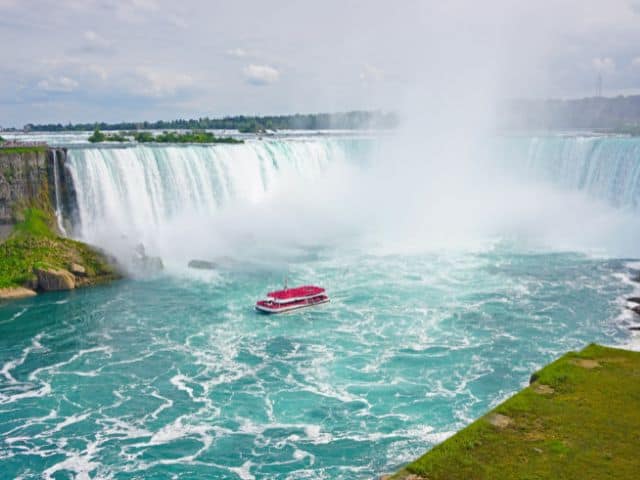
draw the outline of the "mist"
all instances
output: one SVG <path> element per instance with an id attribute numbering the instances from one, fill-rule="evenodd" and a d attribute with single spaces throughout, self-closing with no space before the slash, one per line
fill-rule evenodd
<path id="1" fill-rule="evenodd" d="M 399 114 L 402 126 L 390 135 L 380 136 L 365 165 L 348 160 L 335 162 L 310 176 L 283 175 L 273 189 L 254 198 L 237 198 L 214 211 L 182 210 L 161 224 L 124 232 L 103 231 L 91 239 L 110 246 L 141 241 L 162 258 L 190 259 L 217 256 L 283 258 L 317 246 L 390 252 L 421 252 L 436 249 L 473 248 L 502 241 L 515 242 L 520 248 L 583 251 L 618 256 L 637 256 L 640 252 L 631 240 L 640 228 L 635 214 L 578 191 L 573 191 L 529 177 L 526 169 L 514 168 L 493 147 L 497 134 L 497 107 L 506 99 L 533 91 L 545 91 L 552 82 L 551 66 L 561 44 L 568 17 L 578 15 L 577 24 L 591 22 L 589 10 L 581 17 L 575 1 L 554 2 L 554 8 L 499 1 L 479 3 L 455 1 L 444 4 L 433 2 L 409 2 L 399 11 L 387 12 L 388 5 L 375 4 L 362 15 L 363 28 L 350 33 L 341 19 L 336 26 L 342 38 L 326 38 L 326 54 L 350 57 L 364 54 L 381 68 L 369 68 L 361 91 L 344 99 L 328 86 L 316 93 L 326 106 L 339 110 L 363 102 L 387 106 Z M 306 88 L 291 86 L 290 95 L 296 99 Z M 320 45 L 312 44 L 308 52 L 318 52 Z"/>

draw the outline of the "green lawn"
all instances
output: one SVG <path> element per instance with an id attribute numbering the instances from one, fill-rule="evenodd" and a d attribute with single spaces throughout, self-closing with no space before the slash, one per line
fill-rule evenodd
<path id="1" fill-rule="evenodd" d="M 590 345 L 580 352 L 570 352 L 533 375 L 531 385 L 406 467 L 392 478 L 422 478 L 431 480 L 508 479 L 528 480 L 559 479 L 640 479 L 640 352 L 633 352 L 594 345 Z"/>

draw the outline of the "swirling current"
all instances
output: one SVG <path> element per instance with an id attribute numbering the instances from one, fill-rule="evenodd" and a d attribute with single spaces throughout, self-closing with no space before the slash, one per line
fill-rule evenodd
<path id="1" fill-rule="evenodd" d="M 401 466 L 468 423 L 527 383 L 531 373 L 563 352 L 594 342 L 617 344 L 630 342 L 627 326 L 636 320 L 624 312 L 624 297 L 635 290 L 629 279 L 637 266 L 627 260 L 567 251 L 524 248 L 508 239 L 492 238 L 467 249 L 409 252 L 362 249 L 357 244 L 299 245 L 267 262 L 245 252 L 261 239 L 250 237 L 233 258 L 226 257 L 215 271 L 187 270 L 180 255 L 166 260 L 165 272 L 90 289 L 43 295 L 0 306 L 0 464 L 3 478 L 88 479 L 370 479 Z M 257 205 L 292 179 L 313 176 L 330 164 L 370 156 L 371 148 L 355 141 L 348 148 L 334 140 L 307 140 L 221 147 L 130 147 L 123 149 L 71 148 L 67 162 L 76 186 L 80 223 L 74 227 L 76 236 L 99 244 L 105 222 L 119 235 L 151 242 L 159 227 L 185 211 L 223 212 L 238 197 Z M 280 284 L 286 275 L 290 284 L 312 281 L 326 287 L 333 301 L 324 307 L 281 316 L 256 315 L 251 305 L 268 290 Z M 636 193 L 621 192 L 620 182 L 606 181 L 595 157 L 589 160 L 592 177 L 554 175 L 563 188 L 586 188 L 616 204 L 634 208 Z M 522 139 L 504 149 L 545 157 L 532 139 Z M 613 170 L 630 167 L 621 159 Z M 607 190 L 593 187 L 600 181 L 610 186 Z M 563 161 L 571 161 L 565 144 Z M 582 179 L 570 187 L 569 177 Z M 174 252 L 159 246 L 157 253 Z"/>

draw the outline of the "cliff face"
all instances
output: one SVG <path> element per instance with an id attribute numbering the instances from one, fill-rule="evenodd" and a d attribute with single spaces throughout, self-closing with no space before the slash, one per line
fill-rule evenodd
<path id="1" fill-rule="evenodd" d="M 60 171 L 64 171 L 63 164 L 66 154 L 66 149 L 0 149 L 0 237 L 3 231 L 10 231 L 10 227 L 16 222 L 16 207 L 46 201 L 52 209 L 56 209 L 54 196 L 56 191 L 54 167 Z M 62 184 L 65 178 L 59 178 L 58 189 Z M 54 161 L 58 163 L 56 168 Z"/>
<path id="2" fill-rule="evenodd" d="M 114 259 L 92 247 L 67 237 L 65 231 L 70 232 L 75 209 L 75 193 L 72 180 L 65 166 L 66 150 L 27 146 L 0 150 L 0 301 L 34 295 L 35 291 L 66 290 L 92 285 L 120 278 Z M 62 221 L 57 212 L 67 225 L 61 226 Z"/>

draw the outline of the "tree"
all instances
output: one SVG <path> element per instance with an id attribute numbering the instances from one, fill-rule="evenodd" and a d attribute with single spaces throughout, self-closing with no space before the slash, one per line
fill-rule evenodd
<path id="1" fill-rule="evenodd" d="M 97 128 L 96 128 L 93 133 L 88 139 L 91 143 L 96 143 L 103 142 L 105 139 L 105 135 Z"/>

